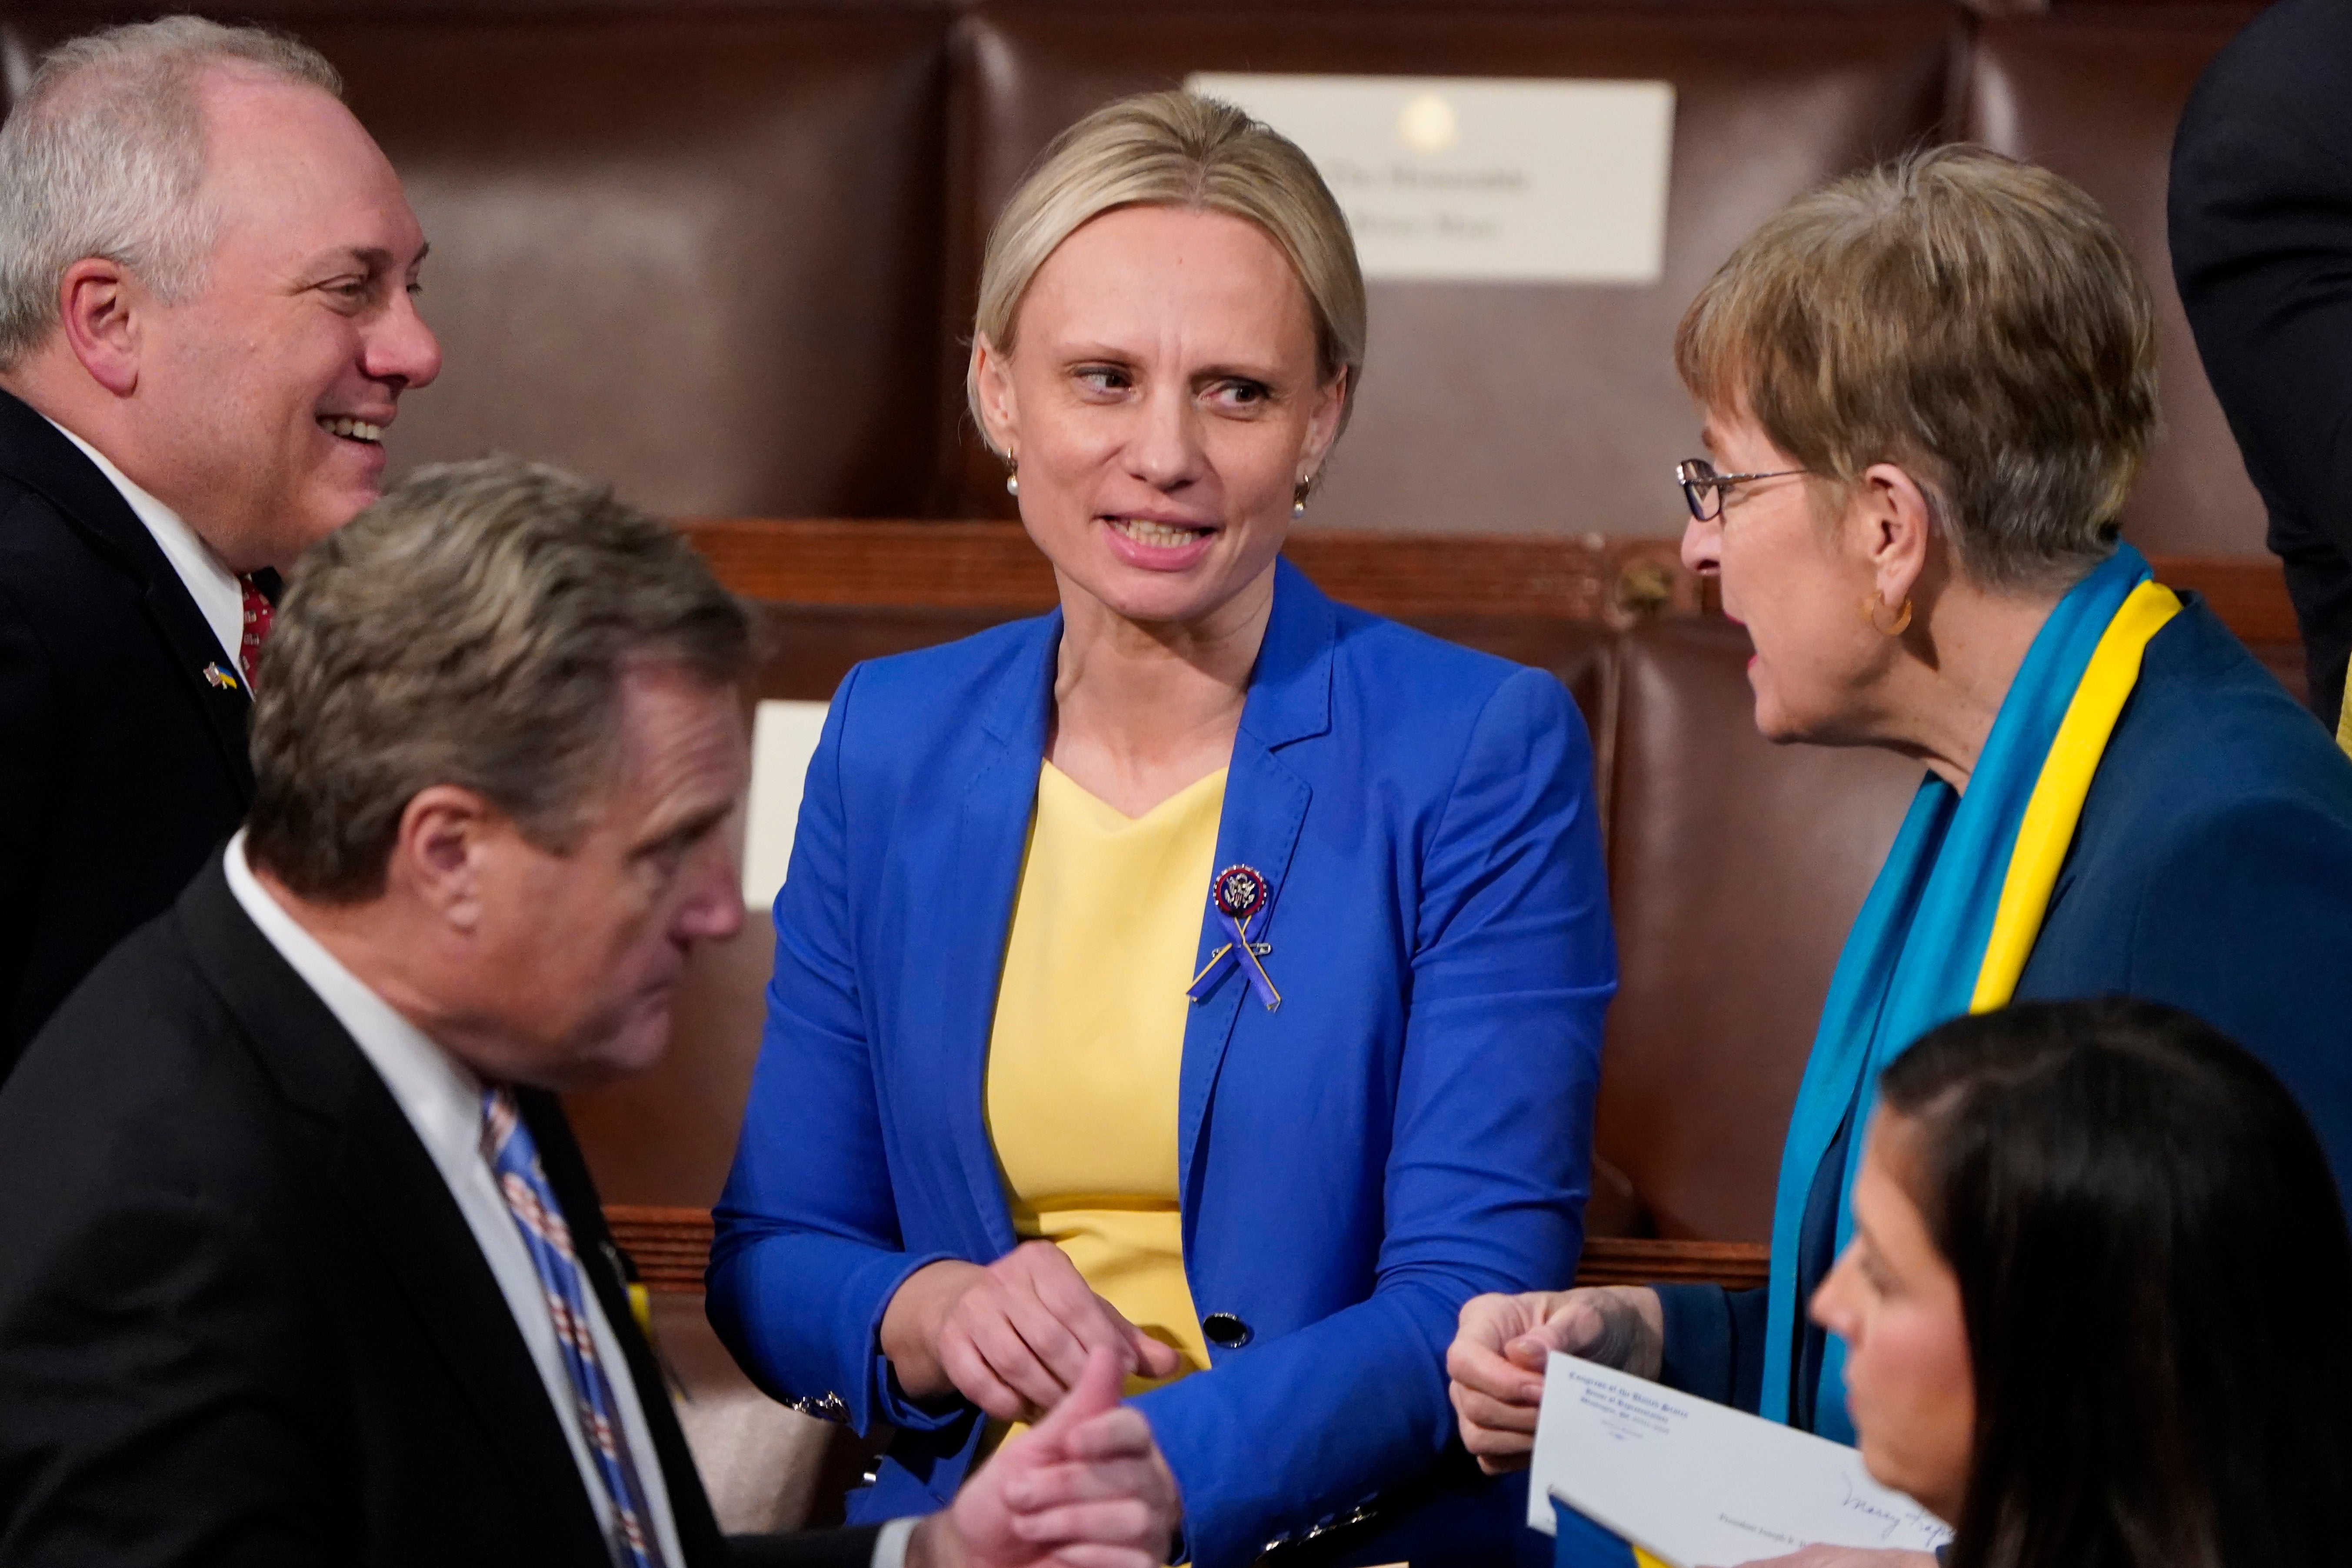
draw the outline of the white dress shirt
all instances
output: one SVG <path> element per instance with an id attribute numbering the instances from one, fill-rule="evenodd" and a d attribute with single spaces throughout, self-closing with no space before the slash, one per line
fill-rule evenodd
<path id="1" fill-rule="evenodd" d="M 268 942 L 320 998 L 373 1065 L 440 1172 L 491 1268 L 541 1375 L 606 1540 L 613 1539 L 614 1511 L 582 1427 L 572 1384 L 562 1360 L 541 1281 L 480 1146 L 483 1085 L 475 1075 L 366 986 L 292 918 L 257 882 L 244 855 L 245 835 L 240 830 L 225 851 L 225 869 L 232 893 Z M 591 1332 L 610 1380 L 659 1542 L 672 1568 L 686 1568 L 664 1478 L 628 1366 L 593 1288 L 585 1292 Z M 876 1540 L 869 1568 L 903 1568 L 914 1518 L 885 1523 Z"/>
<path id="2" fill-rule="evenodd" d="M 259 884 L 247 862 L 241 830 L 226 848 L 225 868 L 232 893 L 263 934 L 327 1005 L 376 1069 L 442 1175 L 493 1274 L 541 1376 L 605 1539 L 614 1539 L 614 1511 L 583 1430 L 573 1385 L 564 1366 L 540 1279 L 481 1148 L 483 1086 L 478 1078 L 365 985 L 293 919 Z M 686 1568 L 664 1477 L 629 1368 L 593 1287 L 584 1290 L 590 1331 L 610 1382 L 660 1546 L 672 1568 Z"/>
<path id="3" fill-rule="evenodd" d="M 244 595 L 242 584 L 176 512 L 130 479 L 92 445 L 54 420 L 48 421 L 90 459 L 121 496 L 152 536 L 227 656 L 226 669 L 240 673 L 239 654 L 243 643 Z"/>

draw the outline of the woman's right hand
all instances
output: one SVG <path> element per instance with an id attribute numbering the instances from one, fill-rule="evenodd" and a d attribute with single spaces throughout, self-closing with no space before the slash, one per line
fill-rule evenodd
<path id="1" fill-rule="evenodd" d="M 1077 1384 L 1092 1352 L 1107 1349 L 1118 1357 L 1124 1372 L 1158 1379 L 1173 1375 L 1182 1364 L 1179 1352 L 1140 1331 L 1091 1289 L 1058 1246 L 1033 1240 L 986 1266 L 950 1260 L 929 1264 L 906 1279 L 886 1308 L 879 1338 L 900 1387 L 911 1399 L 929 1402 L 958 1393 L 992 1416 L 1007 1421 L 1036 1421 Z"/>
<path id="2" fill-rule="evenodd" d="M 1663 1361 L 1663 1309 L 1655 1290 L 1639 1287 L 1597 1287 L 1565 1291 L 1481 1295 L 1465 1304 L 1446 1360 L 1452 1397 L 1465 1445 L 1488 1475 L 1525 1467 L 1532 1450 L 1549 1354 L 1556 1350 L 1650 1379 L 1657 1378 Z"/>

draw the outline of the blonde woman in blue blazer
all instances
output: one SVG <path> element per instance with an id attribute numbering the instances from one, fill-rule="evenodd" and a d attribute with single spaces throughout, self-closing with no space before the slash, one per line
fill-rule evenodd
<path id="1" fill-rule="evenodd" d="M 1067 132 L 1011 203 L 989 247 L 971 377 L 974 407 L 1061 586 L 1055 614 L 854 670 L 836 696 L 810 772 L 785 890 L 766 1037 L 712 1255 L 710 1315 L 746 1368 L 777 1397 L 895 1436 L 877 1483 L 852 1499 L 856 1520 L 932 1510 L 1008 1428 L 1052 1407 L 1096 1347 L 1117 1349 L 1183 1498 L 1183 1551 L 1200 1564 L 1236 1564 L 1427 1469 L 1453 1430 L 1443 1357 L 1465 1300 L 1558 1279 L 1578 1258 L 1603 1010 L 1615 981 L 1586 731 L 1558 681 L 1333 604 L 1276 553 L 1340 429 L 1363 354 L 1364 293 L 1343 219 L 1298 150 L 1228 106 L 1166 93 L 1116 103 Z"/>

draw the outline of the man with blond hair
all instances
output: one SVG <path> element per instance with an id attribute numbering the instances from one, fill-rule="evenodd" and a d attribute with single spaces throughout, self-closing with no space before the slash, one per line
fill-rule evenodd
<path id="1" fill-rule="evenodd" d="M 75 38 L 45 58 L 0 132 L 0 855 L 9 896 L 0 902 L 0 1075 L 92 964 L 129 931 L 161 910 L 242 816 L 252 794 L 246 721 L 280 568 L 376 497 L 384 463 L 382 438 L 404 392 L 433 379 L 440 355 L 412 300 L 426 244 L 390 163 L 341 100 L 338 75 L 318 53 L 283 35 L 177 16 Z"/>

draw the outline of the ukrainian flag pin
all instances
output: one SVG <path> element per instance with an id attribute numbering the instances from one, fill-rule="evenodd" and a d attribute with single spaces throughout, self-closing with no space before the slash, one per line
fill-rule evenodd
<path id="1" fill-rule="evenodd" d="M 1211 903 L 1234 940 L 1216 950 L 1187 991 L 1197 1001 L 1214 984 L 1227 967 L 1237 964 L 1244 968 L 1250 986 L 1268 1011 L 1277 1010 L 1282 1001 L 1260 959 L 1271 948 L 1252 939 L 1249 930 L 1252 921 L 1265 910 L 1270 892 L 1265 875 L 1248 865 L 1235 864 L 1217 872 L 1212 882 Z"/>
<path id="2" fill-rule="evenodd" d="M 215 660 L 207 665 L 201 673 L 215 689 L 235 690 L 239 689 L 239 683 L 236 677 Z"/>

